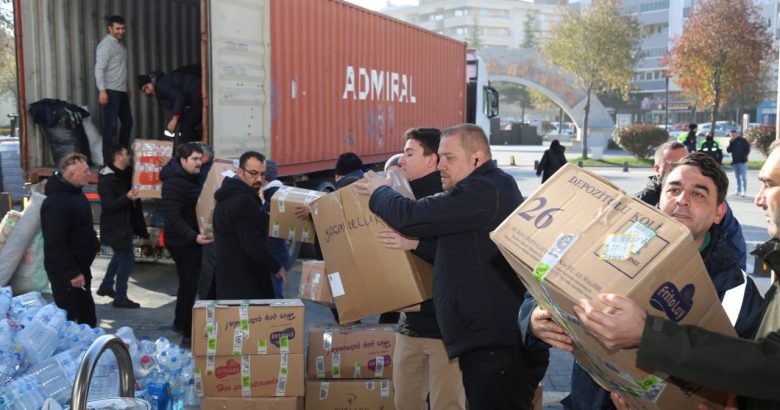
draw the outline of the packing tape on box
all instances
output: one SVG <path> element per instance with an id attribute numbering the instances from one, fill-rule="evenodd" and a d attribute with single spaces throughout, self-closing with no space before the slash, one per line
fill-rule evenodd
<path id="1" fill-rule="evenodd" d="M 323 350 L 328 353 L 331 349 L 333 336 L 331 332 L 323 332 Z"/>
<path id="2" fill-rule="evenodd" d="M 340 353 L 333 353 L 331 357 L 332 377 L 333 378 L 341 378 L 340 367 Z"/>
<path id="3" fill-rule="evenodd" d="M 361 377 L 361 365 L 360 361 L 355 361 L 354 369 L 354 373 L 353 378 L 358 379 L 362 378 Z"/>
<path id="4" fill-rule="evenodd" d="M 265 355 L 268 354 L 268 344 L 266 340 L 264 339 L 259 339 L 257 343 L 257 354 Z"/>
<path id="5" fill-rule="evenodd" d="M 289 190 L 283 190 L 279 195 L 278 200 L 277 198 L 278 204 L 278 208 L 280 213 L 285 213 L 285 202 L 286 198 L 289 194 Z"/>
<path id="6" fill-rule="evenodd" d="M 194 372 L 194 383 L 196 391 L 197 396 L 202 398 L 204 395 L 201 372 L 200 369 L 196 368 Z"/>
<path id="7" fill-rule="evenodd" d="M 318 379 L 324 379 L 325 377 L 325 370 L 324 357 L 322 356 L 317 356 L 315 360 L 316 374 Z"/>
<path id="8" fill-rule="evenodd" d="M 240 326 L 241 332 L 243 337 L 250 338 L 249 327 L 249 317 L 248 313 L 249 301 L 245 299 L 239 307 L 239 312 Z"/>
<path id="9" fill-rule="evenodd" d="M 304 227 L 302 228 L 301 241 L 304 242 L 308 242 L 310 233 L 310 228 L 308 227 Z"/>
<path id="10" fill-rule="evenodd" d="M 234 329 L 234 334 L 232 348 L 232 353 L 234 356 L 238 356 L 242 354 L 243 340 L 242 330 L 238 327 Z"/>
<path id="11" fill-rule="evenodd" d="M 294 226 L 290 226 L 288 230 L 287 240 L 290 241 L 295 241 L 296 233 L 296 227 Z"/>
<path id="12" fill-rule="evenodd" d="M 242 397 L 251 397 L 251 375 L 250 371 L 251 365 L 250 355 L 241 355 L 241 379 L 242 393 Z"/>
<path id="13" fill-rule="evenodd" d="M 217 328 L 215 318 L 215 308 L 216 300 L 207 306 L 207 321 L 206 325 L 207 335 L 207 346 L 206 369 L 207 376 L 214 374 L 217 337 Z"/>
<path id="14" fill-rule="evenodd" d="M 278 222 L 274 222 L 272 226 L 272 237 L 279 237 L 280 226 Z"/>
<path id="15" fill-rule="evenodd" d="M 304 203 L 307 204 L 311 203 L 313 201 L 321 196 L 314 192 L 309 192 L 308 191 L 304 199 Z"/>
<path id="16" fill-rule="evenodd" d="M 376 382 L 373 380 L 367 380 L 365 386 L 367 390 L 374 390 Z"/>
<path id="17" fill-rule="evenodd" d="M 329 382 L 323 381 L 320 385 L 320 391 L 319 398 L 320 400 L 324 400 L 328 398 L 329 388 Z"/>
<path id="18" fill-rule="evenodd" d="M 280 367 L 278 376 L 278 380 L 276 392 L 276 396 L 284 396 L 286 388 L 288 373 L 288 353 L 282 353 L 280 356 Z"/>
<path id="19" fill-rule="evenodd" d="M 312 274 L 310 285 L 310 299 L 315 299 L 317 295 L 317 289 L 320 285 L 321 279 L 322 274 L 320 272 L 316 272 Z"/>
<path id="20" fill-rule="evenodd" d="M 383 374 L 384 366 L 384 356 L 376 356 L 375 361 L 375 371 L 374 378 L 382 378 Z"/>
<path id="21" fill-rule="evenodd" d="M 289 353 L 289 336 L 287 335 L 281 335 L 279 341 L 279 349 L 281 353 Z"/>
<path id="22" fill-rule="evenodd" d="M 560 234 L 556 239 L 553 244 L 542 257 L 534 269 L 533 275 L 540 284 L 546 296 L 546 300 L 536 302 L 542 302 L 547 305 L 542 307 L 549 310 L 554 304 L 553 299 L 549 294 L 544 285 L 544 279 L 566 253 L 574 244 L 578 239 L 580 235 L 572 234 Z"/>
<path id="23" fill-rule="evenodd" d="M 380 382 L 381 388 L 380 393 L 381 397 L 385 398 L 389 397 L 390 393 L 390 384 L 389 380 L 384 379 Z"/>

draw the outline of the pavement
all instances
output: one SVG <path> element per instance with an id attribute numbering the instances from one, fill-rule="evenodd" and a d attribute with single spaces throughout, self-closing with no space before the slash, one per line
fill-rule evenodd
<path id="1" fill-rule="evenodd" d="M 98 258 L 94 263 L 92 289 L 96 304 L 99 323 L 106 331 L 112 332 L 123 326 L 132 326 L 137 337 L 146 336 L 153 338 L 164 336 L 175 342 L 180 342 L 180 337 L 170 329 L 173 320 L 177 282 L 174 265 L 137 263 L 129 285 L 129 297 L 141 304 L 142 308 L 133 310 L 112 308 L 110 298 L 95 295 L 109 260 L 105 258 Z M 540 178 L 534 174 L 533 162 L 541 158 L 545 147 L 502 146 L 493 148 L 493 155 L 503 169 L 516 178 L 520 191 L 527 197 L 540 186 Z M 759 190 L 757 171 L 748 171 L 748 195 L 744 198 L 729 195 L 728 200 L 736 216 L 741 223 L 749 252 L 757 244 L 769 239 L 766 229 L 766 219 L 762 210 L 753 205 L 752 199 Z M 549 368 L 543 381 L 545 409 L 561 409 L 559 402 L 570 390 L 569 377 L 573 361 L 571 355 L 553 348 Z M 625 172 L 620 168 L 588 168 L 618 185 L 626 192 L 633 193 L 642 189 L 648 176 L 652 172 L 650 168 L 632 168 Z M 306 302 L 305 326 L 320 322 L 334 322 L 330 310 L 317 304 Z M 300 277 L 300 261 L 291 268 L 289 273 L 290 285 L 285 291 L 285 297 L 296 298 Z M 769 287 L 769 278 L 754 278 L 763 291 Z M 616 157 L 627 155 L 621 151 L 606 151 L 605 157 Z M 731 186 L 735 186 L 733 173 L 728 171 Z M 754 261 L 748 260 L 748 272 L 752 272 Z M 509 166 L 510 155 L 514 157 L 516 166 Z M 376 317 L 366 321 L 375 321 Z M 575 156 L 579 154 L 566 153 Z"/>

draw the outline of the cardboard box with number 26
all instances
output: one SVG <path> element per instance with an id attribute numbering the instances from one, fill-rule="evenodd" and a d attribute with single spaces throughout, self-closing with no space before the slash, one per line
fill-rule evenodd
<path id="1" fill-rule="evenodd" d="M 703 402 L 714 408 L 722 408 L 723 394 L 670 380 L 664 374 L 636 367 L 636 349 L 610 351 L 582 327 L 573 312 L 573 307 L 582 297 L 599 307 L 598 294 L 608 292 L 621 294 L 631 298 L 652 315 L 664 317 L 683 324 L 692 324 L 730 335 L 736 335 L 723 309 L 688 228 L 623 191 L 605 179 L 572 165 L 565 165 L 514 212 L 490 235 L 541 307 L 550 311 L 556 321 L 565 327 L 575 342 L 575 358 L 605 389 L 624 391 L 632 409 L 690 409 Z"/>

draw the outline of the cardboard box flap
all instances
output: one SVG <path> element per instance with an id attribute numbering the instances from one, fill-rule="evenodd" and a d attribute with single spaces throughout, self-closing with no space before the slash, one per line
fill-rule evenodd
<path id="1" fill-rule="evenodd" d="M 214 159 L 198 199 L 196 207 L 196 213 L 199 230 L 201 234 L 209 237 L 213 237 L 213 212 L 216 205 L 215 193 L 221 186 L 225 177 L 233 177 L 238 166 L 238 160 Z"/>
<path id="2" fill-rule="evenodd" d="M 304 306 L 303 302 L 299 299 L 249 299 L 247 300 L 200 300 L 196 301 L 193 307 L 196 308 L 203 308 L 211 306 L 220 307 L 225 307 L 245 305 L 260 306 L 277 307 Z"/>

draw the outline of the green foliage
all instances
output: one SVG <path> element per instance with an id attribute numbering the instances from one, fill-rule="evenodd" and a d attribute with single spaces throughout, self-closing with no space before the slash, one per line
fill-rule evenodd
<path id="1" fill-rule="evenodd" d="M 534 108 L 534 107 L 530 92 L 533 91 L 525 86 L 514 83 L 501 81 L 491 82 L 491 84 L 499 93 L 500 104 L 514 104 L 528 108 Z"/>
<path id="2" fill-rule="evenodd" d="M 473 23 L 471 27 L 469 27 L 469 36 L 467 41 L 469 48 L 477 49 L 482 48 L 483 44 L 480 36 L 481 28 L 479 24 L 476 14 L 473 19 Z"/>
<path id="3" fill-rule="evenodd" d="M 768 156 L 768 150 L 770 146 L 776 139 L 775 126 L 771 125 L 763 125 L 758 127 L 750 129 L 745 133 L 745 137 L 752 146 L 764 154 L 764 156 Z"/>
<path id="4" fill-rule="evenodd" d="M 535 48 L 538 42 L 536 36 L 536 15 L 530 12 L 525 15 L 523 23 L 523 42 L 521 43 L 521 47 L 526 48 Z"/>
<path id="5" fill-rule="evenodd" d="M 594 0 L 590 6 L 582 6 L 578 9 L 568 8 L 562 9 L 562 19 L 553 27 L 543 43 L 543 52 L 551 62 L 574 74 L 583 89 L 601 92 L 608 90 L 617 90 L 627 97 L 630 84 L 639 55 L 639 44 L 641 37 L 639 22 L 635 17 L 621 14 L 621 4 L 616 0 Z"/>
<path id="6" fill-rule="evenodd" d="M 667 131 L 659 127 L 645 124 L 634 124 L 627 127 L 617 130 L 613 134 L 613 138 L 617 144 L 627 152 L 632 154 L 638 159 L 643 159 L 653 155 L 657 147 L 669 140 L 669 135 Z"/>

